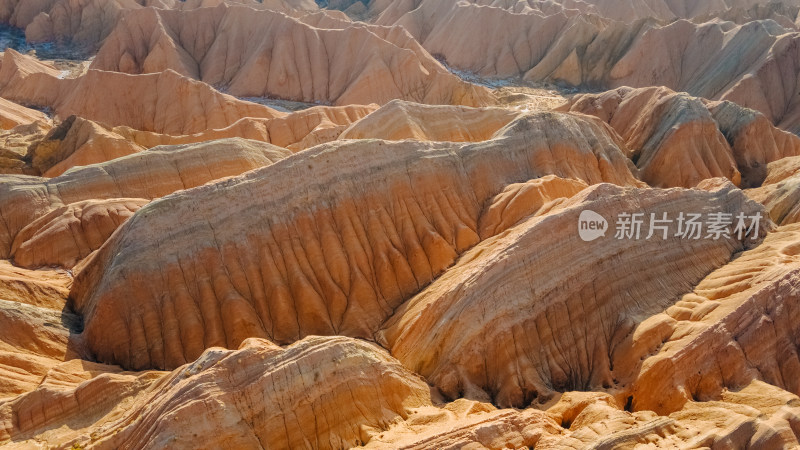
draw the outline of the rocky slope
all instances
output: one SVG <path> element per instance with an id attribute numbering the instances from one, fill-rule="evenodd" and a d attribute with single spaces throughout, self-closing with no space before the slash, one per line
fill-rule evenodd
<path id="1" fill-rule="evenodd" d="M 135 76 L 114 72 L 91 70 L 84 75 L 74 78 L 66 78 L 54 67 L 9 49 L 4 52 L 0 69 L 0 96 L 18 103 L 50 108 L 61 118 L 77 115 L 90 120 L 102 121 L 111 126 L 124 125 L 135 129 L 166 134 L 187 134 L 196 133 L 209 129 L 227 127 L 243 117 L 274 118 L 283 114 L 265 106 L 243 101 L 221 93 L 206 84 L 199 83 L 169 70 L 161 73 Z"/>
<path id="2" fill-rule="evenodd" d="M 461 145 L 452 143 L 429 144 L 358 141 L 324 145 L 295 155 L 276 165 L 182 195 L 169 196 L 142 209 L 83 270 L 73 289 L 74 307 L 85 316 L 87 342 L 100 359 L 132 368 L 172 368 L 194 359 L 208 346 L 236 347 L 247 337 L 262 337 L 284 344 L 310 334 L 341 334 L 369 338 L 392 310 L 443 272 L 462 253 L 479 241 L 477 225 L 483 203 L 505 185 L 549 174 L 596 183 L 639 184 L 614 135 L 601 122 L 563 114 L 545 113 L 519 118 L 486 143 Z M 152 278 L 154 271 L 162 275 L 146 289 L 125 297 L 116 294 L 128 284 Z M 106 334 L 110 322 L 118 323 L 113 337 Z M 135 317 L 148 320 L 140 325 L 126 326 Z M 176 316 L 174 311 L 190 308 L 194 314 Z M 153 303 L 156 298 L 171 305 L 166 309 Z M 159 329 L 157 337 L 142 332 L 146 329 Z M 181 218 L 182 228 L 176 228 L 173 216 Z M 227 265 L 237 260 L 236 271 Z M 141 317 L 141 307 L 151 311 Z"/>
<path id="3" fill-rule="evenodd" d="M 101 243 L 105 240 L 96 234 L 100 230 L 97 223 L 83 224 L 75 213 L 93 205 L 85 202 L 94 199 L 153 199 L 179 190 L 198 186 L 213 180 L 239 174 L 249 170 L 271 164 L 287 156 L 290 151 L 268 144 L 238 139 L 234 139 L 191 145 L 157 147 L 150 150 L 96 165 L 78 167 L 52 179 L 28 176 L 3 176 L 0 185 L 0 215 L 3 219 L 0 234 L 0 254 L 4 258 L 12 257 L 16 250 L 31 244 L 27 239 L 38 239 L 40 232 L 49 231 L 57 236 L 60 228 L 74 240 L 74 254 L 89 242 Z M 120 217 L 116 212 L 120 205 L 114 202 L 106 202 L 96 206 L 101 214 L 98 220 L 109 220 L 118 224 Z M 79 219 L 76 227 L 93 236 L 74 235 L 70 218 Z M 37 265 L 50 265 L 58 261 L 33 258 Z M 55 255 L 60 254 L 51 243 L 47 246 Z M 99 233 L 107 237 L 110 232 Z M 63 215 L 65 220 L 57 220 Z"/>
<path id="4" fill-rule="evenodd" d="M 741 24 L 717 21 L 697 23 L 684 19 L 669 23 L 656 21 L 678 13 L 675 17 L 694 17 L 699 11 L 676 2 L 653 2 L 661 5 L 647 10 L 663 12 L 635 13 L 623 23 L 593 14 L 574 14 L 563 11 L 552 13 L 530 8 L 517 8 L 518 2 L 465 2 L 428 0 L 421 2 L 398 2 L 397 7 L 385 10 L 375 22 L 385 25 L 402 25 L 432 54 L 439 56 L 452 67 L 490 78 L 518 77 L 531 81 L 545 81 L 596 88 L 663 86 L 708 99 L 729 100 L 759 111 L 781 128 L 795 132 L 799 129 L 795 70 L 798 62 L 796 29 L 783 27 L 773 20 L 752 21 Z M 597 2 L 596 8 L 603 5 L 629 12 L 636 10 L 619 2 Z M 713 10 L 728 9 L 724 2 L 703 2 Z M 484 38 L 488 33 L 498 38 L 489 40 Z"/>
<path id="5" fill-rule="evenodd" d="M 151 7 L 169 9 L 191 9 L 214 6 L 224 3 L 220 0 L 87 0 L 80 1 L 68 0 L 44 0 L 36 1 L 14 0 L 3 0 L 0 4 L 0 22 L 18 28 L 24 29 L 27 40 L 33 42 L 54 42 L 75 47 L 82 52 L 94 50 L 111 32 L 118 22 L 124 18 L 128 12 L 145 7 Z M 257 8 L 266 8 L 279 11 L 292 12 L 299 10 L 317 10 L 317 5 L 310 0 L 236 0 L 231 2 Z"/>
<path id="6" fill-rule="evenodd" d="M 403 29 L 353 24 L 320 16 L 305 20 L 269 10 L 255 11 L 246 7 L 220 5 L 216 8 L 206 8 L 190 11 L 176 11 L 147 8 L 128 14 L 106 40 L 92 64 L 94 69 L 136 74 L 158 72 L 170 69 L 215 86 L 224 86 L 227 91 L 238 96 L 273 96 L 285 99 L 309 102 L 329 102 L 337 105 L 383 103 L 397 98 L 424 103 L 478 106 L 492 102 L 487 89 L 463 82 L 438 63 Z"/>
<path id="7" fill-rule="evenodd" d="M 796 127 L 797 1 L 717 0 L 366 0 L 0 0 L 0 22 L 26 30 L 0 30 L 0 229 L 0 444 L 10 449 L 276 448 L 371 449 L 799 448 L 800 444 L 800 143 Z"/>
<path id="8" fill-rule="evenodd" d="M 760 113 L 729 102 L 712 102 L 663 88 L 621 88 L 600 94 L 579 94 L 557 109 L 593 115 L 607 122 L 624 138 L 643 180 L 654 186 L 676 186 L 691 187 L 708 178 L 724 177 L 743 187 L 759 186 L 765 180 L 767 164 L 800 154 L 800 137 L 776 128 Z"/>

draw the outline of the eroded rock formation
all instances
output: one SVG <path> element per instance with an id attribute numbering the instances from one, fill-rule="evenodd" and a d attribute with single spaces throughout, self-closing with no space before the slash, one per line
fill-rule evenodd
<path id="1" fill-rule="evenodd" d="M 16 54 L 11 49 L 4 51 L 0 75 L 0 93 L 3 97 L 20 103 L 50 108 L 63 118 L 75 115 L 91 120 L 100 121 L 111 126 L 123 125 L 139 130 L 168 134 L 192 134 L 210 129 L 227 127 L 243 117 L 266 118 L 278 117 L 284 115 L 265 106 L 243 101 L 217 91 L 210 86 L 190 79 L 169 70 L 160 73 L 134 76 L 120 73 L 90 70 L 84 75 L 74 78 L 61 78 L 59 72 L 52 67 L 39 63 L 35 65 L 28 63 L 32 58 Z"/>
<path id="2" fill-rule="evenodd" d="M 381 27 L 315 18 L 313 26 L 300 19 L 270 10 L 257 11 L 244 7 L 220 5 L 216 8 L 206 8 L 189 11 L 176 11 L 147 8 L 131 12 L 107 39 L 92 64 L 93 69 L 125 72 L 134 74 L 158 72 L 170 69 L 213 85 L 226 86 L 228 92 L 240 96 L 270 96 L 307 102 L 324 101 L 338 105 L 353 104 L 385 103 L 393 99 L 404 99 L 423 103 L 479 106 L 492 102 L 489 90 L 462 81 L 450 73 L 434 59 L 401 27 Z"/>
<path id="3" fill-rule="evenodd" d="M 340 135 L 338 139 L 370 139 L 401 140 L 406 139 L 463 142 L 474 142 L 486 140 L 514 119 L 518 113 L 500 108 L 477 108 L 446 106 L 431 106 L 399 101 L 393 101 L 350 126 Z"/>
<path id="4" fill-rule="evenodd" d="M 287 156 L 289 151 L 269 144 L 236 138 L 197 144 L 158 147 L 101 164 L 77 167 L 53 179 L 23 176 L 2 176 L 0 186 L 0 216 L 2 220 L 0 231 L 0 257 L 7 258 L 12 255 L 12 245 L 20 232 L 40 218 L 69 205 L 93 199 L 115 199 L 126 198 L 153 199 L 179 190 L 201 185 L 213 180 L 239 174 L 249 170 L 271 164 Z M 92 241 L 94 237 L 82 236 L 76 237 L 76 248 L 84 247 L 82 243 Z M 82 210 L 84 205 L 72 205 L 72 211 Z M 46 225 L 41 222 L 30 230 L 35 233 L 37 227 Z M 45 222 L 54 219 L 51 215 Z M 97 231 L 91 228 L 85 232 Z M 70 226 L 62 222 L 60 226 Z M 24 243 L 19 242 L 17 249 Z"/>
<path id="5" fill-rule="evenodd" d="M 395 0 L 0 0 L 0 24 L 21 30 L 0 30 L 0 159 L 0 442 L 3 449 L 238 448 L 396 449 L 779 448 L 800 448 L 800 150 L 797 79 L 798 1 L 794 0 Z"/>
<path id="6" fill-rule="evenodd" d="M 627 384 L 636 376 L 636 349 L 630 352 L 631 332 L 638 318 L 658 313 L 702 279 L 710 271 L 726 263 L 734 253 L 754 244 L 742 235 L 708 239 L 685 239 L 675 222 L 663 229 L 630 230 L 631 235 L 614 236 L 611 229 L 600 240 L 584 243 L 575 231 L 582 210 L 603 211 L 609 220 L 628 211 L 641 211 L 651 225 L 658 219 L 689 211 L 703 215 L 717 213 L 753 216 L 763 210 L 730 184 L 713 192 L 694 190 L 641 190 L 604 185 L 588 188 L 549 214 L 531 217 L 497 237 L 488 239 L 459 259 L 459 263 L 417 296 L 400 306 L 378 336 L 398 359 L 438 387 L 449 398 L 467 397 L 492 401 L 503 406 L 525 407 L 534 402 L 546 403 L 555 391 L 606 389 Z M 660 267 L 644 263 L 656 251 L 675 266 L 665 273 Z M 557 262 L 561 257 L 572 261 L 569 270 Z M 553 241 L 552 230 L 561 230 L 562 235 Z M 635 280 L 624 274 L 637 273 Z M 492 354 L 491 359 L 479 356 Z"/>
<path id="7" fill-rule="evenodd" d="M 172 368 L 192 360 L 210 346 L 236 347 L 246 337 L 263 337 L 285 344 L 310 334 L 341 334 L 368 338 L 400 304 L 443 272 L 459 255 L 479 242 L 478 223 L 484 203 L 510 184 L 550 174 L 596 183 L 639 184 L 619 145 L 623 145 L 600 120 L 556 113 L 526 115 L 499 131 L 495 139 L 479 144 L 355 141 L 318 146 L 272 166 L 229 181 L 179 193 L 147 205 L 129 220 L 82 272 L 73 290 L 74 307 L 86 317 L 86 339 L 100 360 L 134 368 Z M 148 287 L 131 291 L 125 283 L 143 284 Z M 155 298 L 171 306 L 157 308 Z M 158 335 L 144 332 L 159 329 Z"/>
<path id="8" fill-rule="evenodd" d="M 668 187 L 672 186 L 693 187 L 706 178 L 724 177 L 743 187 L 755 187 L 761 185 L 766 175 L 767 164 L 780 159 L 800 154 L 800 138 L 771 125 L 764 115 L 730 102 L 711 102 L 682 93 L 676 93 L 666 88 L 621 88 L 599 94 L 579 94 L 557 109 L 594 115 L 607 122 L 624 138 L 643 180 L 654 186 Z"/>

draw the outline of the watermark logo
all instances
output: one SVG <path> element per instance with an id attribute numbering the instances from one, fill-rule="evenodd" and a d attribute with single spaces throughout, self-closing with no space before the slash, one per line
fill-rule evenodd
<path id="1" fill-rule="evenodd" d="M 604 237 L 608 228 L 608 222 L 602 215 L 590 210 L 583 210 L 579 217 L 579 234 L 581 239 L 586 242 L 593 241 L 601 237 Z"/>
<path id="2" fill-rule="evenodd" d="M 689 240 L 708 239 L 714 240 L 734 238 L 741 240 L 748 236 L 751 240 L 758 240 L 760 222 L 763 217 L 759 211 L 752 215 L 715 212 L 705 214 L 680 212 L 677 216 L 670 217 L 668 213 L 664 212 L 660 214 L 652 213 L 621 213 L 616 216 L 614 238 L 620 240 L 660 239 L 665 240 L 671 237 Z M 578 226 L 580 238 L 584 241 L 589 242 L 605 236 L 609 226 L 605 218 L 594 211 L 585 210 L 580 213 Z"/>

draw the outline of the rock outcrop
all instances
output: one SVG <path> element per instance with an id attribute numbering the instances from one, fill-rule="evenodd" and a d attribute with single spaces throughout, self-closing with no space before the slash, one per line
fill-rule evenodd
<path id="1" fill-rule="evenodd" d="M 72 280 L 68 272 L 59 269 L 55 270 L 29 270 L 12 265 L 10 261 L 0 260 L 0 298 L 8 301 L 57 310 L 62 310 L 65 306 Z"/>
<path id="2" fill-rule="evenodd" d="M 341 107 L 315 107 L 269 119 L 261 119 L 245 117 L 224 128 L 206 130 L 193 134 L 171 135 L 138 130 L 125 126 L 112 127 L 71 115 L 43 136 L 37 129 L 23 135 L 23 129 L 15 129 L 8 139 L 18 139 L 26 144 L 15 156 L 13 169 L 8 169 L 9 174 L 19 172 L 47 177 L 56 177 L 72 167 L 100 163 L 162 145 L 189 144 L 236 137 L 270 143 L 296 151 L 336 139 L 351 124 L 363 118 L 376 109 L 377 105 L 360 106 L 360 105 Z"/>
<path id="3" fill-rule="evenodd" d="M 26 157 L 30 162 L 31 169 L 38 175 L 46 177 L 54 177 L 62 174 L 67 170 L 73 167 L 105 162 L 145 150 L 142 146 L 113 132 L 100 124 L 75 116 L 69 116 L 40 139 L 30 145 Z"/>
<path id="4" fill-rule="evenodd" d="M 800 261 L 798 250 L 800 227 L 794 224 L 779 228 L 768 236 L 761 245 L 740 255 L 737 259 L 708 275 L 688 294 L 661 314 L 649 318 L 634 334 L 650 334 L 652 347 L 633 386 L 632 404 L 635 409 L 649 409 L 661 414 L 670 413 L 684 408 L 687 403 L 711 401 L 730 396 L 756 379 L 790 392 L 800 393 L 800 379 L 793 375 L 800 367 L 796 344 L 800 311 L 797 304 Z M 708 352 L 711 347 L 719 351 Z"/>
<path id="5" fill-rule="evenodd" d="M 769 213 L 770 218 L 777 224 L 790 224 L 800 222 L 800 157 L 791 157 L 776 161 L 768 165 L 766 170 L 767 174 L 762 186 L 748 190 L 748 196 L 765 205 Z"/>
<path id="6" fill-rule="evenodd" d="M 43 441 L 53 443 L 61 447 L 69 448 L 74 445 L 70 442 L 77 439 L 87 427 L 109 415 L 113 417 L 121 407 L 134 401 L 166 374 L 154 371 L 134 373 L 124 372 L 118 367 L 104 365 L 78 359 L 53 364 L 42 374 L 32 388 L 21 394 L 0 403 L 0 445 L 10 448 L 39 447 Z"/>
<path id="7" fill-rule="evenodd" d="M 35 1 L 19 0 L 1 0 L 0 5 L 0 22 L 18 28 L 23 28 L 28 42 L 51 42 L 83 52 L 90 52 L 96 49 L 111 32 L 119 21 L 125 17 L 128 12 L 148 6 L 167 9 L 192 9 L 215 6 L 224 3 L 242 4 L 252 8 L 267 9 L 297 14 L 298 10 L 316 10 L 317 6 L 313 0 L 150 0 L 39 0 Z"/>
<path id="8" fill-rule="evenodd" d="M 518 112 L 501 108 L 474 108 L 454 106 L 432 106 L 400 101 L 393 101 L 348 127 L 339 137 L 339 139 L 373 139 L 396 140 L 411 139 L 425 141 L 475 142 L 487 140 L 516 117 Z"/>
<path id="9" fill-rule="evenodd" d="M 494 238 L 489 238 L 462 256 L 457 264 L 414 298 L 400 306 L 377 337 L 402 363 L 439 388 L 448 398 L 470 397 L 506 406 L 522 407 L 548 401 L 555 391 L 619 388 L 634 381 L 638 360 L 630 352 L 631 331 L 641 319 L 660 312 L 701 280 L 708 272 L 726 263 L 736 253 L 759 241 L 733 232 L 733 224 L 724 228 L 728 235 L 713 239 L 705 235 L 696 240 L 686 224 L 677 222 L 680 213 L 760 216 L 761 239 L 769 226 L 762 208 L 730 184 L 714 191 L 640 189 L 601 185 L 584 190 L 548 214 L 534 216 Z M 582 210 L 602 211 L 608 222 L 605 235 L 594 241 L 584 242 L 578 233 Z M 631 227 L 619 229 L 620 218 L 632 211 L 643 214 L 639 231 L 633 217 L 629 216 Z M 668 273 L 652 261 L 652 254 L 657 251 L 670 266 Z M 569 269 L 558 261 L 570 260 Z M 561 230 L 554 241 L 553 230 Z M 666 217 L 673 221 L 655 223 Z M 636 273 L 636 278 L 623 275 Z"/>
<path id="10" fill-rule="evenodd" d="M 0 129 L 5 130 L 11 129 L 19 125 L 26 125 L 35 121 L 47 122 L 49 119 L 45 114 L 39 111 L 24 107 L 4 99 L 0 98 Z"/>
<path id="11" fill-rule="evenodd" d="M 800 69 L 800 0 L 0 0 L 0 148 L 0 448 L 9 449 L 253 448 L 370 449 L 800 448 Z"/>
<path id="12" fill-rule="evenodd" d="M 651 185 L 658 187 L 692 187 L 709 178 L 724 177 L 739 185 L 741 177 L 730 146 L 702 100 L 685 94 L 679 94 L 664 88 L 651 88 L 635 90 L 624 88 L 598 95 L 588 94 L 575 96 L 563 109 L 597 116 L 609 123 L 624 139 L 631 152 L 630 156 L 639 168 L 641 179 Z"/>
<path id="13" fill-rule="evenodd" d="M 270 119 L 257 119 L 245 117 L 224 128 L 207 130 L 189 135 L 167 135 L 136 130 L 125 127 L 114 127 L 114 132 L 140 145 L 148 148 L 159 145 L 191 143 L 233 137 L 239 137 L 266 142 L 297 151 L 337 139 L 344 130 L 377 109 L 378 105 L 350 105 L 339 107 L 320 106 L 309 108 Z"/>
<path id="14" fill-rule="evenodd" d="M 589 186 L 584 182 L 579 180 L 561 178 L 553 175 L 549 175 L 522 183 L 510 184 L 501 192 L 491 199 L 481 215 L 478 226 L 480 236 L 482 240 L 500 234 L 527 217 L 548 212 L 556 207 L 564 200 L 573 196 Z"/>
<path id="15" fill-rule="evenodd" d="M 29 268 L 48 266 L 57 266 L 69 269 L 102 245 L 114 231 L 136 211 L 150 201 L 143 199 L 109 199 L 107 200 L 88 200 L 66 205 L 36 219 L 18 233 L 11 248 L 11 253 L 16 264 Z"/>
<path id="16" fill-rule="evenodd" d="M 240 100 L 217 91 L 207 85 L 190 79 L 168 70 L 157 74 L 135 75 L 89 70 L 87 74 L 75 79 L 53 80 L 57 89 L 55 97 L 43 99 L 45 105 L 51 105 L 59 116 L 77 115 L 90 120 L 101 121 L 112 126 L 122 125 L 139 130 L 168 134 L 191 134 L 210 129 L 227 127 L 244 117 L 271 118 L 281 115 L 268 107 Z"/>
<path id="17" fill-rule="evenodd" d="M 772 125 L 765 116 L 753 110 L 741 107 L 731 101 L 709 103 L 709 109 L 722 132 L 730 144 L 738 167 L 742 175 L 742 187 L 753 187 L 760 186 L 765 180 L 768 164 L 784 159 L 800 155 L 800 138 L 795 134 L 781 130 Z"/>
<path id="18" fill-rule="evenodd" d="M 172 445 L 211 449 L 223 444 L 243 448 L 294 448 L 306 446 L 323 449 L 352 447 L 361 444 L 396 420 L 406 418 L 413 408 L 431 405 L 430 387 L 375 345 L 348 338 L 310 337 L 284 349 L 262 339 L 248 339 L 237 350 L 209 349 L 196 361 L 165 376 L 153 373 L 100 376 L 69 389 L 45 384 L 32 393 L 0 407 L 0 417 L 7 418 L 11 409 L 18 409 L 19 419 L 15 425 L 0 428 L 0 442 L 21 441 L 47 429 L 73 423 L 82 407 L 94 408 L 87 414 L 98 419 L 98 424 L 71 435 L 74 443 L 87 448 L 108 449 L 135 446 L 158 447 Z M 103 394 L 110 395 L 99 409 L 91 400 Z M 61 409 L 48 411 L 52 404 L 47 397 L 57 397 Z M 125 406 L 118 401 L 138 392 L 143 391 Z M 210 436 L 199 443 L 198 435 Z M 173 427 L 176 421 L 188 426 Z M 172 417 L 174 421 L 163 421 L 164 416 Z"/>
<path id="19" fill-rule="evenodd" d="M 80 319 L 74 315 L 46 308 L 0 299 L 0 324 L 4 330 L 0 342 L 0 404 L 10 397 L 33 390 L 49 369 L 65 359 L 80 356 L 69 346 L 70 334 L 79 328 Z M 2 423 L 10 421 L 12 417 L 3 417 Z"/>
<path id="20" fill-rule="evenodd" d="M 143 75 L 129 75 L 120 73 L 90 70 L 84 75 L 74 78 L 62 78 L 53 68 L 40 63 L 27 71 L 23 71 L 23 61 L 27 66 L 29 58 L 9 49 L 4 52 L 0 72 L 0 93 L 3 97 L 20 103 L 51 108 L 59 116 L 65 119 L 72 115 L 114 126 L 123 125 L 139 130 L 176 135 L 197 133 L 210 129 L 227 127 L 244 117 L 265 118 L 279 117 L 283 114 L 265 106 L 240 100 L 217 91 L 210 86 L 190 79 L 169 70 L 159 73 Z"/>
<path id="21" fill-rule="evenodd" d="M 449 72 L 426 52 L 405 30 L 399 27 L 382 27 L 316 18 L 313 26 L 299 19 L 274 11 L 258 11 L 245 7 L 220 5 L 216 8 L 205 8 L 189 11 L 177 11 L 148 8 L 130 12 L 104 43 L 92 65 L 93 69 L 137 74 L 159 72 L 170 69 L 213 85 L 226 87 L 227 92 L 244 97 L 267 96 L 308 102 L 321 101 L 338 105 L 384 103 L 394 99 L 404 99 L 423 103 L 480 106 L 493 101 L 487 89 L 464 82 Z"/>
<path id="22" fill-rule="evenodd" d="M 793 132 L 800 130 L 800 114 L 796 107 L 798 94 L 792 87 L 797 84 L 795 67 L 800 63 L 797 33 L 770 20 L 748 22 L 741 25 L 718 21 L 697 24 L 685 19 L 662 25 L 650 14 L 631 23 L 618 22 L 597 16 L 597 7 L 587 14 L 571 14 L 564 10 L 548 14 L 534 8 L 515 8 L 520 2 L 480 2 L 444 1 L 428 0 L 421 2 L 398 2 L 397 8 L 385 10 L 376 21 L 384 25 L 402 25 L 432 54 L 442 58 L 449 66 L 490 78 L 518 77 L 530 81 L 549 81 L 575 86 L 602 88 L 663 86 L 699 97 L 716 100 L 729 100 L 760 112 L 782 129 Z M 693 7 L 678 7 L 676 17 L 694 17 Z M 611 8 L 631 9 L 614 2 L 601 2 Z M 727 9 L 727 5 L 719 3 L 714 9 Z M 490 34 L 496 39 L 484 39 Z"/>
<path id="23" fill-rule="evenodd" d="M 579 94 L 557 109 L 593 115 L 607 122 L 624 138 L 643 180 L 654 186 L 669 187 L 676 186 L 691 187 L 706 179 L 724 177 L 743 187 L 760 186 L 766 175 L 767 164 L 780 159 L 800 154 L 800 140 L 797 136 L 774 127 L 764 115 L 730 102 L 712 102 L 662 88 L 644 88 L 634 89 L 625 87 L 599 94 Z"/>
<path id="24" fill-rule="evenodd" d="M 270 164 L 289 155 L 289 151 L 269 144 L 241 139 L 230 139 L 197 144 L 158 147 L 101 164 L 74 168 L 59 176 L 51 179 L 21 176 L 0 176 L 0 225 L 0 257 L 5 258 L 11 257 L 12 245 L 20 232 L 40 218 L 69 205 L 93 199 L 111 199 L 128 198 L 151 199 L 163 196 L 178 190 L 199 186 L 210 181 L 235 175 Z M 84 242 L 95 242 L 97 235 L 90 237 L 84 234 L 75 237 L 75 245 L 82 247 Z M 74 205 L 61 212 L 82 210 L 85 205 Z M 39 226 L 47 227 L 47 223 L 40 223 L 30 230 L 35 235 Z M 69 227 L 68 223 L 57 220 L 55 224 Z M 97 232 L 91 225 L 84 233 Z M 17 249 L 24 243 L 19 241 Z M 56 218 L 51 216 L 46 222 Z M 43 244 L 49 246 L 55 243 Z"/>
<path id="25" fill-rule="evenodd" d="M 0 174 L 38 175 L 38 171 L 33 167 L 28 156 L 30 147 L 34 145 L 43 138 L 48 133 L 52 125 L 48 122 L 36 121 L 25 125 L 20 125 L 9 130 L 0 131 Z"/>
<path id="26" fill-rule="evenodd" d="M 172 368 L 194 359 L 210 346 L 234 348 L 247 337 L 261 337 L 285 344 L 311 334 L 369 337 L 395 308 L 443 272 L 459 255 L 479 242 L 478 224 L 483 204 L 510 184 L 552 174 L 592 184 L 605 181 L 625 185 L 639 185 L 615 135 L 600 120 L 557 113 L 541 113 L 521 117 L 498 132 L 493 140 L 475 144 L 362 141 L 345 141 L 314 147 L 272 166 L 230 180 L 179 193 L 151 203 L 137 212 L 93 258 L 77 279 L 72 294 L 73 306 L 85 316 L 87 341 L 100 360 L 134 368 Z M 141 287 L 131 291 L 127 283 Z"/>

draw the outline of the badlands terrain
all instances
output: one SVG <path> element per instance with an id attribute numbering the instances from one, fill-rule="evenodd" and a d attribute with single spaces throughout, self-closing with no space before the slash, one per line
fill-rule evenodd
<path id="1" fill-rule="evenodd" d="M 655 448 L 800 449 L 800 0 L 0 0 L 0 376 L 0 447 L 11 449 L 651 449 Z"/>

